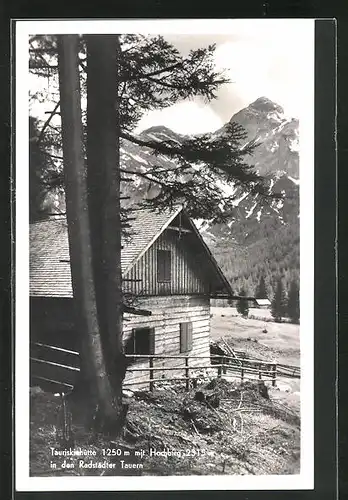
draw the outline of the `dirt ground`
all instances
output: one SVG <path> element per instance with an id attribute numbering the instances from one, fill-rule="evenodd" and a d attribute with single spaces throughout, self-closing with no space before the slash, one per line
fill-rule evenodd
<path id="1" fill-rule="evenodd" d="M 277 400 L 259 382 L 228 382 L 223 379 L 214 379 L 209 383 L 203 382 L 196 388 L 186 392 L 182 384 L 162 383 L 152 393 L 145 391 L 135 392 L 127 401 L 129 405 L 127 423 L 121 436 L 109 437 L 82 428 L 73 418 L 71 447 L 94 455 L 90 457 L 63 457 L 52 455 L 68 447 L 58 440 L 59 430 L 57 426 L 61 400 L 51 394 L 32 390 L 31 401 L 31 415 L 30 472 L 32 476 L 97 475 L 231 475 L 298 474 L 300 466 L 300 420 L 298 412 Z M 94 468 L 88 468 L 88 464 L 102 464 Z"/>

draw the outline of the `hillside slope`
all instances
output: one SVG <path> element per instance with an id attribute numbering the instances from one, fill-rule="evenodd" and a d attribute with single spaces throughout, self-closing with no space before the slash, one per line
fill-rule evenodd
<path id="1" fill-rule="evenodd" d="M 48 393 L 32 391 L 31 406 L 30 475 L 35 476 L 114 476 L 237 475 L 298 474 L 300 470 L 300 420 L 298 412 L 269 395 L 266 386 L 256 382 L 229 382 L 223 379 L 215 379 L 198 386 L 200 394 L 204 393 L 215 406 L 204 400 L 200 401 L 195 389 L 186 392 L 184 385 L 162 382 L 153 392 L 135 391 L 127 401 L 128 407 L 127 424 L 121 436 L 106 436 L 88 431 L 73 417 L 71 430 L 74 441 L 73 449 L 82 449 L 91 456 L 52 457 L 51 449 L 60 450 L 57 416 L 61 410 L 60 399 Z"/>

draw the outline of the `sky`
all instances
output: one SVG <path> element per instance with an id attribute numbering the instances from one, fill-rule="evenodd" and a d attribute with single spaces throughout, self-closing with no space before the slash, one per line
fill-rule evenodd
<path id="1" fill-rule="evenodd" d="M 163 110 L 150 112 L 141 119 L 137 128 L 137 132 L 155 125 L 164 125 L 179 133 L 202 133 L 217 130 L 237 112 L 262 96 L 267 97 L 283 107 L 286 116 L 299 118 L 305 100 L 303 91 L 308 73 L 309 57 L 313 39 L 313 30 L 309 20 L 288 19 L 284 20 L 256 19 L 258 20 L 233 20 L 222 34 L 206 33 L 183 34 L 163 33 L 164 37 L 179 49 L 184 56 L 190 49 L 207 46 L 212 43 L 216 43 L 215 63 L 217 68 L 225 70 L 232 83 L 222 85 L 218 92 L 218 98 L 207 104 L 198 98 L 181 102 Z M 36 104 L 31 108 L 34 114 L 42 115 L 44 104 Z M 31 79 L 31 87 L 38 84 Z"/>

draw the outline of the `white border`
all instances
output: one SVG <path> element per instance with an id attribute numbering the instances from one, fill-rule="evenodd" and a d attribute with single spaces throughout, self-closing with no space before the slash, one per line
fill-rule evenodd
<path id="1" fill-rule="evenodd" d="M 17 491 L 115 491 L 138 490 L 285 490 L 314 488 L 314 372 L 313 356 L 314 336 L 313 326 L 314 296 L 314 19 L 200 20 L 160 20 L 146 21 L 133 19 L 118 21 L 83 21 L 79 20 L 59 21 L 16 21 L 16 147 L 16 256 L 16 281 L 15 304 L 16 308 L 15 357 L 16 372 L 15 377 L 15 486 Z M 299 475 L 273 476 L 218 476 L 205 476 L 141 477 L 29 477 L 29 284 L 28 163 L 28 101 L 29 89 L 28 66 L 28 38 L 30 34 L 106 33 L 197 34 L 217 34 L 230 33 L 237 22 L 245 29 L 252 30 L 253 23 L 268 24 L 270 30 L 275 23 L 288 22 L 296 23 L 308 29 L 308 43 L 303 46 L 308 63 L 301 77 L 304 90 L 299 98 L 303 101 L 302 114 L 298 117 L 300 122 L 300 237 L 301 291 L 300 295 L 301 319 L 301 470 Z"/>

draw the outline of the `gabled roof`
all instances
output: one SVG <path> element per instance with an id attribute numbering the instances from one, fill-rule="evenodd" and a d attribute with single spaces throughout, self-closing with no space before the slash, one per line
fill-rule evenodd
<path id="1" fill-rule="evenodd" d="M 30 224 L 30 295 L 34 297 L 72 297 L 72 289 L 69 256 L 67 222 L 65 216 L 56 217 Z M 182 206 L 160 212 L 144 209 L 135 211 L 131 223 L 131 238 L 122 242 L 123 248 L 121 253 L 122 275 L 128 274 L 128 272 L 182 210 Z M 213 267 L 214 271 L 222 282 L 228 294 L 233 294 L 229 284 L 195 226 L 186 215 L 197 237 L 201 241 L 202 247 Z"/>
<path id="2" fill-rule="evenodd" d="M 127 241 L 123 242 L 122 257 L 122 271 L 125 275 L 142 255 L 143 255 L 170 223 L 182 210 L 182 206 L 178 206 L 172 209 L 168 209 L 160 213 L 144 209 L 135 211 L 135 219 L 131 223 L 131 238 Z"/>
<path id="3" fill-rule="evenodd" d="M 60 217 L 30 224 L 29 241 L 29 287 L 31 296 L 35 296 L 72 297 L 72 289 L 69 256 L 67 225 L 65 217 Z"/>

